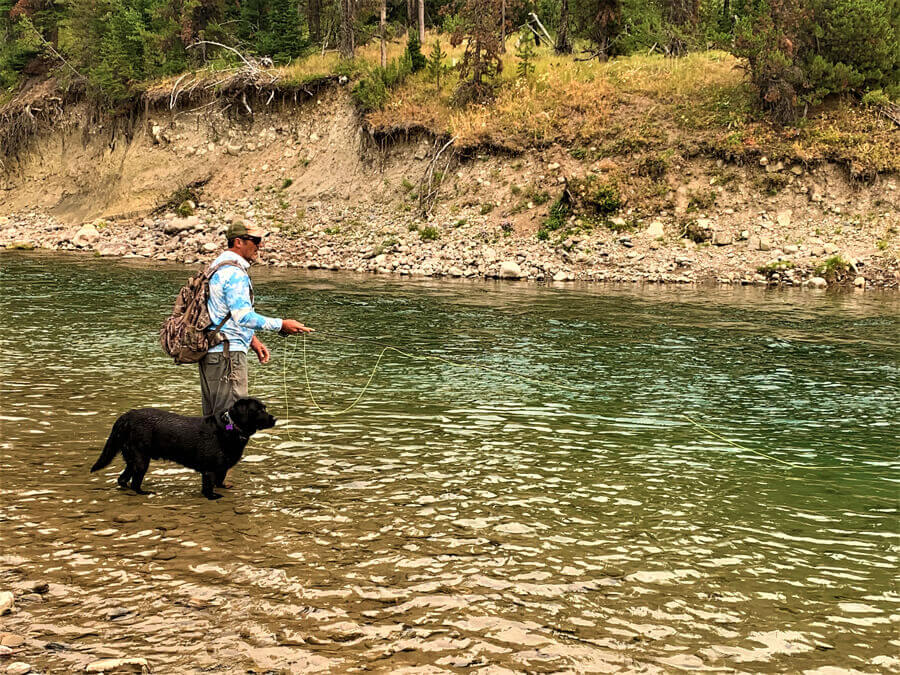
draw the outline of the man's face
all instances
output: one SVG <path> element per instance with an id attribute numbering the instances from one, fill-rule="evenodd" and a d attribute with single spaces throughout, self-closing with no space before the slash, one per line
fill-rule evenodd
<path id="1" fill-rule="evenodd" d="M 234 248 L 236 252 L 249 262 L 253 262 L 257 260 L 260 246 L 261 246 L 261 239 L 258 237 L 245 236 L 235 239 Z"/>

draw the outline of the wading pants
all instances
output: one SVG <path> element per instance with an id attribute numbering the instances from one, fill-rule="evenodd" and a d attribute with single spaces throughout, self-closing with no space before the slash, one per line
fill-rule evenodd
<path id="1" fill-rule="evenodd" d="M 246 352 L 232 351 L 227 358 L 223 352 L 207 353 L 199 363 L 199 368 L 202 398 L 202 410 L 204 416 L 220 412 L 230 407 L 237 400 L 248 396 L 248 367 L 247 356 Z"/>

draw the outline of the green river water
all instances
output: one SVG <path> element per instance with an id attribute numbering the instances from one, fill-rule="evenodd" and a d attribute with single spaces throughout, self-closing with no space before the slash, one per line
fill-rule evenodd
<path id="1" fill-rule="evenodd" d="M 323 409 L 347 407 L 367 381 L 381 348 L 369 340 L 489 369 L 464 368 L 387 353 L 360 404 L 342 416 L 317 415 L 307 395 L 300 342 L 262 333 L 274 356 L 268 366 L 251 365 L 251 393 L 267 402 L 280 424 L 252 438 L 231 490 L 215 503 L 201 497 L 199 475 L 173 464 L 153 462 L 144 483 L 148 498 L 115 487 L 121 459 L 99 474 L 88 473 L 116 417 L 129 408 L 155 406 L 194 416 L 200 412 L 197 369 L 168 362 L 155 336 L 189 268 L 124 260 L 11 252 L 2 254 L 0 537 L 0 589 L 15 592 L 15 612 L 0 618 L 1 640 L 38 671 L 70 672 L 105 656 L 144 657 L 156 673 L 231 672 L 777 672 L 900 672 L 900 595 L 897 587 L 900 370 L 900 294 L 826 293 L 748 288 L 660 288 L 421 280 L 263 269 L 254 270 L 258 311 L 366 341 L 316 335 L 307 341 L 310 383 Z M 744 448 L 738 448 L 686 421 L 684 414 Z"/>

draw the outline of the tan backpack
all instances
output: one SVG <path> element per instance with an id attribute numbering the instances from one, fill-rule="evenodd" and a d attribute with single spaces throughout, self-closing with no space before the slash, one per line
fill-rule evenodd
<path id="1" fill-rule="evenodd" d="M 241 267 L 236 261 L 225 261 L 219 264 L 197 272 L 179 291 L 172 313 L 165 321 L 160 329 L 159 338 L 163 351 L 174 359 L 176 364 L 193 363 L 200 361 L 210 348 L 226 341 L 219 332 L 231 315 L 230 310 L 215 327 L 211 327 L 211 321 L 207 304 L 209 296 L 209 280 L 218 269 L 227 266 Z"/>

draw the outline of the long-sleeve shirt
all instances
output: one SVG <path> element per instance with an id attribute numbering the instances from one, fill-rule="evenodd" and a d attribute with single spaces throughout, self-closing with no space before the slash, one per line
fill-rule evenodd
<path id="1" fill-rule="evenodd" d="M 282 319 L 264 317 L 254 311 L 251 298 L 251 283 L 247 270 L 251 264 L 233 251 L 225 251 L 212 262 L 211 267 L 227 260 L 236 262 L 239 266 L 227 265 L 216 271 L 209 280 L 209 298 L 207 306 L 213 327 L 219 324 L 230 309 L 231 317 L 223 325 L 221 333 L 229 342 L 230 351 L 247 352 L 256 329 L 279 331 L 282 327 Z M 221 344 L 211 348 L 209 352 L 221 352 L 225 347 Z"/>

